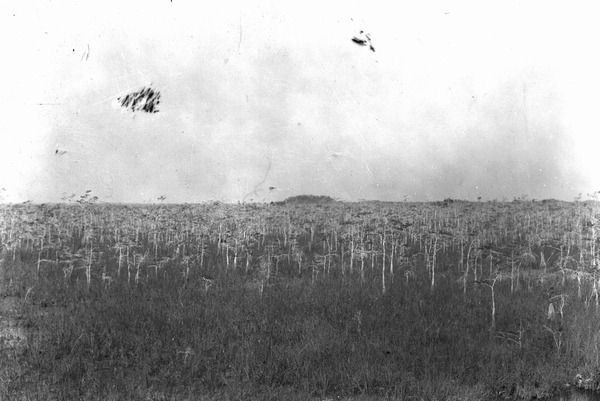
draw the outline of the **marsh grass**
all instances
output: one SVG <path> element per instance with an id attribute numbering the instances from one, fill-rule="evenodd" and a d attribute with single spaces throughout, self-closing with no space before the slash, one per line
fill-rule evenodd
<path id="1" fill-rule="evenodd" d="M 168 277 L 138 286 L 114 285 L 107 289 L 98 285 L 89 289 L 83 280 L 77 287 L 52 288 L 52 293 L 33 290 L 23 312 L 29 332 L 29 346 L 18 367 L 4 367 L 4 374 L 12 375 L 12 385 L 5 386 L 4 391 L 13 390 L 35 375 L 57 399 L 146 399 L 150 393 L 163 400 L 210 394 L 238 399 L 269 394 L 283 388 L 292 388 L 296 393 L 314 397 L 340 396 L 355 397 L 371 395 L 399 399 L 477 399 L 495 390 L 509 395 L 548 394 L 575 373 L 570 368 L 557 373 L 556 363 L 564 369 L 567 357 L 555 355 L 553 339 L 542 328 L 545 322 L 534 292 L 499 304 L 497 327 L 499 331 L 510 332 L 516 330 L 516 322 L 527 322 L 522 346 L 496 338 L 489 328 L 489 296 L 484 293 L 464 304 L 460 287 L 441 284 L 432 292 L 428 282 L 405 284 L 404 280 L 397 280 L 382 297 L 378 289 L 326 280 L 313 283 L 307 279 L 292 286 L 275 284 L 261 295 L 244 285 L 246 278 L 236 272 L 221 276 L 218 287 L 203 292 L 201 281 L 184 283 L 180 276 Z M 590 347 L 593 340 L 577 330 L 572 348 Z M 500 292 L 508 293 L 508 286 L 501 286 Z M 34 394 L 42 389 L 29 387 Z M 586 349 L 591 356 L 597 349 Z M 590 320 L 582 315 L 580 323 Z M 595 361 L 583 360 L 593 366 Z"/>
<path id="2" fill-rule="evenodd" d="M 543 280 L 529 255 L 541 254 L 535 244 L 524 251 L 519 275 L 493 282 L 494 298 L 487 287 L 476 282 L 497 278 L 498 268 L 473 245 L 468 274 L 457 260 L 469 252 L 435 245 L 435 272 L 431 271 L 425 250 L 420 250 L 418 238 L 396 252 L 395 277 L 389 276 L 382 292 L 382 255 L 365 246 L 361 251 L 371 251 L 362 267 L 359 255 L 350 274 L 349 246 L 336 248 L 347 250 L 345 268 L 340 257 L 322 264 L 317 278 L 309 267 L 317 253 L 335 254 L 335 233 L 325 233 L 309 246 L 302 237 L 275 253 L 272 265 L 257 257 L 254 263 L 215 245 L 195 249 L 203 258 L 194 258 L 193 246 L 167 232 L 157 245 L 131 230 L 131 243 L 122 242 L 111 259 L 106 248 L 98 246 L 90 269 L 84 259 L 38 265 L 40 252 L 34 248 L 6 253 L 0 267 L 0 294 L 21 299 L 20 323 L 27 331 L 27 346 L 21 353 L 7 347 L 1 350 L 4 362 L 0 368 L 0 399 L 162 400 L 221 399 L 479 400 L 497 398 L 529 399 L 553 394 L 580 374 L 589 388 L 596 388 L 600 377 L 600 322 L 590 280 L 581 283 L 560 273 L 557 252 L 547 252 Z M 548 319 L 548 302 L 557 302 L 557 291 L 566 301 L 553 320 Z M 72 251 L 87 247 L 83 235 L 73 234 Z M 279 227 L 263 237 L 262 243 L 276 244 Z M 153 253 L 160 264 L 132 257 Z M 60 255 L 44 250 L 41 259 L 56 260 Z M 295 260 L 291 250 L 303 250 L 302 265 Z M 219 239 L 227 237 L 225 230 L 219 225 Z M 579 258 L 575 244 L 568 251 Z M 108 285 L 101 275 L 110 275 L 112 281 Z M 470 248 L 471 240 L 458 242 Z M 72 265 L 68 276 L 62 267 Z M 99 217 L 85 215 L 88 222 Z"/>

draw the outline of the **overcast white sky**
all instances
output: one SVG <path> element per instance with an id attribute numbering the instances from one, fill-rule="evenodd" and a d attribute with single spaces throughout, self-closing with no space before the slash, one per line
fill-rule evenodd
<path id="1" fill-rule="evenodd" d="M 571 200 L 578 194 L 600 190 L 598 122 L 600 83 L 598 49 L 599 28 L 594 3 L 502 1 L 493 6 L 474 1 L 384 3 L 370 2 L 262 2 L 258 4 L 220 1 L 217 5 L 183 0 L 100 2 L 60 1 L 2 2 L 0 28 L 2 38 L 0 188 L 5 188 L 5 201 L 57 201 L 66 194 L 81 194 L 89 189 L 104 202 L 145 202 L 165 195 L 170 202 L 278 200 L 297 194 L 322 194 L 342 199 L 435 200 L 449 197 L 466 199 L 557 198 Z M 124 114 L 115 105 L 115 97 L 150 84 L 162 94 L 158 114 Z M 362 30 L 370 34 L 375 53 L 350 41 Z"/>

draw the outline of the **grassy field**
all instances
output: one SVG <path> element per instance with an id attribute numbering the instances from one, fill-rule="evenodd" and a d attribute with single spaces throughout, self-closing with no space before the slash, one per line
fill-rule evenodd
<path id="1" fill-rule="evenodd" d="M 126 205 L 101 204 L 85 195 L 78 202 L 45 205 L 21 204 L 0 206 L 0 294 L 1 304 L 0 341 L 3 363 L 0 367 L 0 399 L 107 400 L 241 400 L 256 399 L 447 400 L 528 399 L 550 395 L 568 384 L 593 389 L 600 388 L 599 242 L 596 231 L 600 208 L 597 202 L 528 201 L 473 203 L 449 200 L 433 203 L 333 202 L 325 198 L 300 197 L 278 204 Z"/>

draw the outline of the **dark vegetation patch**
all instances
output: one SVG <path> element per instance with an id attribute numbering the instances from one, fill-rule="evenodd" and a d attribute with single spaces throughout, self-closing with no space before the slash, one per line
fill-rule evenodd
<path id="1" fill-rule="evenodd" d="M 325 204 L 334 203 L 337 201 L 329 196 L 319 195 L 299 195 L 297 196 L 290 197 L 279 203 L 280 204 L 308 204 L 306 205 L 315 204 Z"/>

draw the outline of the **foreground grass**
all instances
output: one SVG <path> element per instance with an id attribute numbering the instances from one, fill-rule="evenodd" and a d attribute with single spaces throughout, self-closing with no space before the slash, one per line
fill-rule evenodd
<path id="1" fill-rule="evenodd" d="M 7 363 L 1 367 L 0 399 L 120 399 L 143 400 L 198 399 L 362 399 L 488 399 L 498 396 L 522 398 L 548 395 L 570 381 L 586 362 L 581 347 L 595 347 L 588 333 L 599 333 L 595 308 L 584 309 L 573 300 L 564 314 L 573 320 L 564 329 L 559 349 L 545 317 L 547 283 L 508 297 L 508 286 L 499 286 L 497 328 L 490 331 L 488 290 L 474 288 L 468 302 L 463 300 L 459 285 L 443 282 L 432 292 L 427 282 L 396 280 L 384 296 L 376 286 L 332 278 L 313 283 L 308 279 L 287 279 L 276 282 L 261 293 L 247 284 L 252 277 L 237 271 L 220 274 L 214 286 L 205 291 L 199 270 L 185 281 L 177 274 L 138 285 L 86 286 L 84 281 L 66 284 L 57 277 L 45 277 L 28 292 L 23 311 L 29 334 L 28 346 L 19 354 L 5 350 Z"/>

